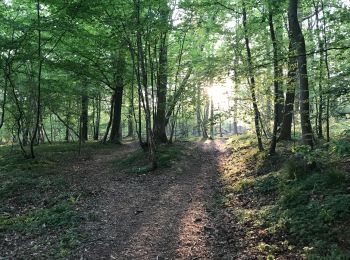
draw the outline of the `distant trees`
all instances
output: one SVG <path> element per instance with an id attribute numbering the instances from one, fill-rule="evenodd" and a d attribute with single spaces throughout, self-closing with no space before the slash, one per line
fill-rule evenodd
<path id="1" fill-rule="evenodd" d="M 215 2 L 182 0 L 178 1 L 146 1 L 142 0 L 98 2 L 90 0 L 69 2 L 40 0 L 35 2 L 10 1 L 0 3 L 0 138 L 2 142 L 19 144 L 25 157 L 35 157 L 35 146 L 43 142 L 87 140 L 91 139 L 120 144 L 124 137 L 137 137 L 141 147 L 148 152 L 155 168 L 157 146 L 192 134 L 206 138 L 228 132 L 237 134 L 242 125 L 255 130 L 258 147 L 262 151 L 266 140 L 270 142 L 269 153 L 274 154 L 279 141 L 292 139 L 297 136 L 295 132 L 301 131 L 304 144 L 311 146 L 325 136 L 328 142 L 331 137 L 331 124 L 337 121 L 348 99 L 349 44 L 345 35 L 350 29 L 347 13 L 350 7 L 338 0 L 332 0 L 325 4 L 322 0 L 304 1 L 298 5 L 298 0 L 272 1 L 261 1 L 223 0 Z M 212 95 L 207 91 L 214 85 L 231 83 L 230 98 L 221 103 L 222 111 L 218 111 Z"/>

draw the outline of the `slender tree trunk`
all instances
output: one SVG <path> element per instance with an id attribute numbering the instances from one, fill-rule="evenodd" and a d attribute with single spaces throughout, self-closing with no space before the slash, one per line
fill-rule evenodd
<path id="1" fill-rule="evenodd" d="M 130 137 L 134 137 L 134 130 L 133 113 L 133 106 L 132 102 L 133 102 L 131 98 L 130 97 L 128 109 L 128 114 L 127 118 L 128 122 L 128 132 L 127 136 Z"/>
<path id="2" fill-rule="evenodd" d="M 38 0 L 37 3 L 37 14 L 38 34 L 38 59 L 39 63 L 37 89 L 37 104 L 36 119 L 34 131 L 33 136 L 32 135 L 30 146 L 31 156 L 34 160 L 35 157 L 34 148 L 35 139 L 36 139 L 39 126 L 41 111 L 41 83 L 42 65 L 43 61 L 42 59 L 41 38 L 41 25 L 40 4 L 40 0 Z"/>
<path id="3" fill-rule="evenodd" d="M 269 21 L 270 35 L 272 43 L 273 49 L 273 56 L 274 78 L 274 121 L 272 138 L 269 151 L 269 154 L 274 154 L 276 149 L 277 139 L 277 133 L 280 121 L 281 121 L 280 117 L 281 117 L 280 95 L 280 91 L 279 86 L 281 78 L 281 74 L 279 65 L 278 60 L 278 48 L 277 43 L 274 26 L 273 23 L 273 17 L 271 9 L 269 12 Z"/>
<path id="4" fill-rule="evenodd" d="M 330 85 L 329 87 L 330 77 L 330 71 L 328 59 L 328 49 L 327 51 L 328 45 L 326 27 L 326 20 L 324 12 L 324 4 L 323 0 L 321 0 L 321 9 L 323 13 L 323 19 L 322 17 L 323 22 L 323 26 L 322 27 L 324 39 L 324 43 L 323 45 L 325 49 L 324 54 L 324 59 L 326 68 L 327 76 L 327 89 L 328 91 L 326 101 L 326 139 L 328 143 L 330 140 L 330 95 L 329 91 Z"/>
<path id="5" fill-rule="evenodd" d="M 100 127 L 101 113 L 101 96 L 99 93 L 96 99 L 96 117 L 95 122 L 94 135 L 93 139 L 96 140 L 100 139 L 99 138 Z"/>
<path id="6" fill-rule="evenodd" d="M 313 137 L 312 128 L 310 120 L 310 115 L 309 92 L 309 86 L 307 70 L 307 62 L 306 53 L 305 40 L 300 27 L 298 19 L 298 0 L 289 0 L 288 17 L 291 34 L 293 41 L 296 45 L 298 65 L 298 70 L 300 90 L 300 112 L 302 135 L 302 139 L 304 144 L 313 147 Z"/>
<path id="7" fill-rule="evenodd" d="M 82 127 L 83 115 L 81 114 L 79 118 L 79 132 L 78 147 L 78 152 L 80 156 L 81 153 L 81 149 L 83 140 L 82 131 L 83 133 Z"/>
<path id="8" fill-rule="evenodd" d="M 149 157 L 151 164 L 152 171 L 157 168 L 156 153 L 156 146 L 154 137 L 154 133 L 151 126 L 151 114 L 149 102 L 148 89 L 148 80 L 146 68 L 145 63 L 145 54 L 143 48 L 141 29 L 142 26 L 140 17 L 141 7 L 140 0 L 134 0 L 134 4 L 136 21 L 138 26 L 138 29 L 136 33 L 136 37 L 138 65 L 141 73 L 137 73 L 138 75 L 138 79 L 139 91 L 141 94 L 141 85 L 144 91 L 144 100 L 143 105 L 146 118 L 146 124 L 148 143 L 149 153 Z M 143 99 L 143 96 L 141 95 L 139 96 Z"/>
<path id="9" fill-rule="evenodd" d="M 66 128 L 65 129 L 65 141 L 68 142 L 69 142 L 70 130 L 70 126 L 69 128 L 71 117 L 71 111 L 70 113 L 71 107 L 71 102 L 72 101 L 68 100 L 68 108 L 65 116 L 66 116 L 65 124 L 64 124 Z M 56 116 L 58 117 L 57 114 Z"/>
<path id="10" fill-rule="evenodd" d="M 238 135 L 238 86 L 238 78 L 237 71 L 235 68 L 234 75 L 234 98 L 233 115 L 233 133 L 237 135 Z M 238 66 L 238 62 L 236 63 L 235 61 L 235 67 Z"/>
<path id="11" fill-rule="evenodd" d="M 65 141 L 68 142 L 69 142 L 69 137 L 70 133 L 69 130 L 70 132 L 68 125 L 69 121 L 69 117 L 67 115 L 66 120 L 65 135 Z"/>
<path id="12" fill-rule="evenodd" d="M 199 137 L 201 134 L 201 111 L 201 89 L 200 84 L 197 84 L 197 88 L 196 103 L 196 111 L 197 127 L 197 133 Z"/>
<path id="13" fill-rule="evenodd" d="M 42 129 L 43 133 L 47 140 L 50 145 L 52 144 L 52 138 L 50 141 L 50 139 L 45 128 L 43 122 L 42 125 Z"/>
<path id="14" fill-rule="evenodd" d="M 6 77 L 5 76 L 5 81 L 3 97 L 3 102 L 1 106 L 1 111 L 2 109 L 1 113 L 0 122 L 0 130 L 3 127 L 5 115 L 5 111 L 7 96 L 8 81 Z"/>
<path id="15" fill-rule="evenodd" d="M 210 136 L 213 140 L 215 136 L 214 129 L 214 124 L 215 126 L 214 119 L 214 106 L 213 99 L 214 98 L 210 97 Z"/>
<path id="16" fill-rule="evenodd" d="M 255 90 L 255 79 L 253 74 L 252 63 L 251 53 L 249 40 L 248 35 L 247 20 L 247 16 L 246 9 L 244 6 L 243 11 L 243 18 L 244 34 L 246 50 L 247 54 L 248 76 L 248 80 L 252 99 L 254 113 L 254 117 L 255 129 L 258 142 L 258 147 L 260 151 L 264 150 L 261 136 L 261 132 L 259 122 L 259 111 L 257 103 L 256 95 Z"/>
<path id="17" fill-rule="evenodd" d="M 84 89 L 82 94 L 81 101 L 81 118 L 82 122 L 81 134 L 81 138 L 83 141 L 87 141 L 88 139 L 88 100 L 89 102 L 88 97 Z"/>
<path id="18" fill-rule="evenodd" d="M 111 125 L 112 125 L 114 109 L 114 105 L 115 101 L 114 102 L 115 96 L 116 95 L 112 95 L 111 102 L 110 112 L 109 115 L 109 119 L 105 133 L 103 139 L 101 141 L 102 143 L 106 143 L 107 142 L 107 138 L 110 130 Z"/>
<path id="19" fill-rule="evenodd" d="M 141 147 L 142 148 L 143 148 L 142 135 L 142 126 L 141 105 L 141 90 L 140 75 L 139 66 L 136 66 L 135 55 L 135 51 L 133 47 L 129 42 L 129 50 L 132 62 L 133 71 L 132 72 L 131 94 L 132 105 L 133 115 L 135 123 L 135 128 L 138 136 L 138 140 Z M 136 75 L 137 87 L 137 91 L 138 115 L 136 115 L 134 103 L 134 89 L 135 77 Z"/>
<path id="20" fill-rule="evenodd" d="M 316 4 L 314 0 L 313 1 L 313 3 L 315 10 L 316 28 L 318 32 L 317 36 L 318 42 L 318 46 L 320 51 L 319 72 L 319 83 L 318 88 L 319 86 L 318 93 L 319 97 L 318 112 L 318 117 L 316 121 L 318 123 L 317 127 L 318 133 L 317 132 L 318 138 L 322 139 L 323 137 L 323 108 L 324 104 L 323 95 L 323 71 L 324 51 L 323 53 L 324 44 L 323 40 L 321 38 L 321 32 L 319 22 L 319 9 L 318 4 Z"/>
<path id="21" fill-rule="evenodd" d="M 209 115 L 210 104 L 208 99 L 207 101 L 206 99 L 205 103 L 203 115 L 202 126 L 202 135 L 203 139 L 208 139 L 208 132 L 207 127 Z"/>
<path id="22" fill-rule="evenodd" d="M 52 115 L 50 112 L 50 118 L 49 116 L 50 122 L 50 135 L 52 142 L 55 142 L 53 130 Z"/>

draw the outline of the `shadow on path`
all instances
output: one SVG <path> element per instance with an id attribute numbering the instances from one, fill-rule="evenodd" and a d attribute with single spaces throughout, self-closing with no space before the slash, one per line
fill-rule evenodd
<path id="1" fill-rule="evenodd" d="M 84 188 L 95 194 L 82 208 L 86 216 L 94 216 L 94 220 L 88 221 L 83 228 L 88 235 L 88 241 L 74 253 L 74 258 L 87 259 L 236 259 L 235 252 L 236 240 L 230 226 L 217 201 L 221 186 L 217 171 L 218 159 L 225 151 L 220 141 L 207 141 L 209 142 L 190 143 L 183 159 L 167 169 L 162 169 L 150 174 L 137 175 L 107 172 L 111 169 L 101 169 L 105 162 L 121 154 L 120 152 L 104 158 L 98 157 L 91 161 L 80 165 L 80 171 L 85 174 L 89 184 L 81 184 Z M 134 147 L 129 147 L 125 150 L 132 151 Z"/>

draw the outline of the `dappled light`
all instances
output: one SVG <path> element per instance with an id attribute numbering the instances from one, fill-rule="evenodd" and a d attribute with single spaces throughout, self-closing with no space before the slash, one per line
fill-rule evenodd
<path id="1" fill-rule="evenodd" d="M 268 259 L 350 259 L 350 40 L 350 0 L 285 0 L 281 1 L 227 0 L 82 0 L 2 0 L 0 7 L 0 259 L 125 259 L 156 260 L 179 259 L 189 260 Z"/>

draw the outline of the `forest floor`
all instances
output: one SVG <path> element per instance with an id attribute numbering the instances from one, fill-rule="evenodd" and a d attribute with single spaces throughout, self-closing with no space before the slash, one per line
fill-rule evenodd
<path id="1" fill-rule="evenodd" d="M 144 165 L 145 156 L 136 143 L 129 143 L 119 147 L 96 149 L 88 149 L 79 156 L 71 155 L 69 147 L 62 151 L 60 146 L 49 157 L 47 151 L 40 151 L 43 159 L 28 164 L 19 159 L 12 164 L 3 157 L 3 170 L 11 170 L 15 164 L 18 171 L 0 176 L 5 185 L 1 192 L 4 203 L 0 220 L 0 250 L 3 258 L 23 258 L 51 257 L 79 259 L 236 259 L 240 252 L 237 248 L 241 238 L 230 222 L 229 217 L 220 206 L 220 190 L 221 186 L 217 170 L 218 160 L 225 150 L 221 141 L 208 141 L 206 142 L 185 142 L 161 148 L 159 168 L 153 172 L 148 172 Z M 58 154 L 63 154 L 60 158 L 56 158 Z"/>
<path id="2" fill-rule="evenodd" d="M 161 168 L 151 173 L 128 173 L 118 172 L 117 168 L 104 166 L 114 164 L 121 152 L 114 152 L 107 156 L 97 156 L 92 160 L 80 164 L 77 177 L 81 186 L 90 193 L 97 194 L 92 201 L 88 201 L 82 207 L 85 214 L 95 216 L 94 220 L 85 223 L 84 232 L 90 238 L 73 255 L 87 259 L 236 259 L 238 253 L 236 247 L 238 241 L 232 226 L 228 221 L 227 217 L 219 207 L 217 202 L 220 185 L 217 169 L 217 161 L 224 149 L 220 141 L 188 143 L 180 147 L 181 157 L 172 162 L 172 166 Z M 129 144 L 127 149 L 123 149 L 122 153 L 134 150 L 134 145 Z"/>
<path id="3" fill-rule="evenodd" d="M 38 147 L 38 160 L 24 160 L 10 148 L 0 151 L 0 246 L 0 259 L 35 259 L 39 258 L 86 259 L 272 259 L 298 259 L 312 253 L 320 253 L 322 247 L 331 259 L 342 259 L 349 252 L 348 221 L 350 213 L 350 188 L 349 167 L 343 167 L 346 173 L 322 170 L 293 181 L 285 177 L 287 172 L 282 167 L 290 153 L 269 157 L 257 151 L 249 138 L 240 140 L 223 140 L 191 142 L 179 142 L 175 144 L 160 146 L 158 156 L 159 169 L 149 172 L 146 154 L 139 149 L 138 144 L 132 141 L 121 146 L 86 143 L 79 156 L 76 144 L 62 144 Z"/>

